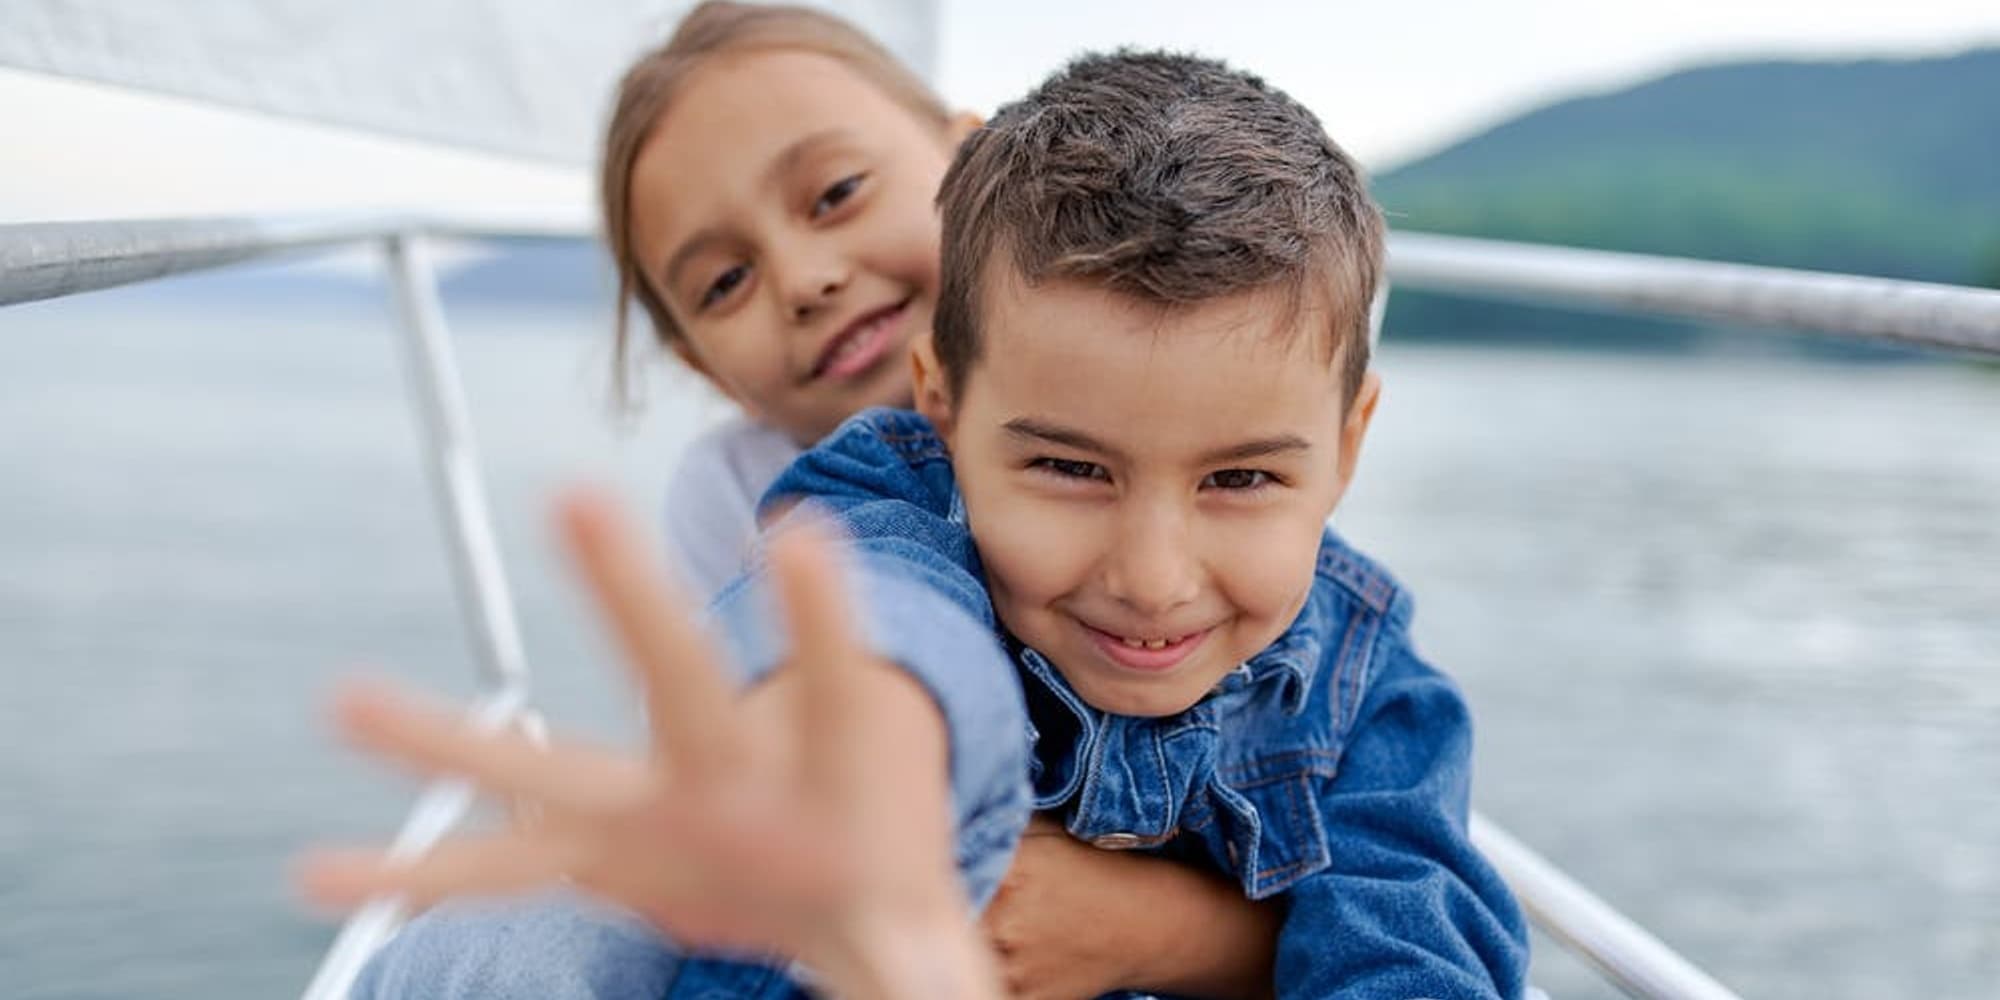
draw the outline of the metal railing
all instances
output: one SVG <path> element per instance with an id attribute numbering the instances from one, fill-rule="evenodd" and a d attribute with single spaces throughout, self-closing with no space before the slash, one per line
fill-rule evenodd
<path id="1" fill-rule="evenodd" d="M 1596 306 L 1669 316 L 1777 327 L 2000 357 L 2000 291 L 1912 281 L 1406 232 L 1390 238 L 1388 273 L 1397 286 L 1492 297 Z"/>
<path id="2" fill-rule="evenodd" d="M 585 239 L 593 232 L 580 214 L 551 210 L 494 211 L 443 214 L 372 213 L 0 224 L 0 306 L 97 290 L 284 254 L 372 243 L 387 248 L 390 242 L 424 237 L 495 238 L 528 237 Z"/>
<path id="3" fill-rule="evenodd" d="M 1400 287 L 1504 298 L 1559 302 L 1835 334 L 2000 357 L 2000 291 L 1911 281 L 1417 233 L 1396 233 L 1389 240 L 1388 276 Z M 290 252 L 403 237 L 589 237 L 591 229 L 580 217 L 559 211 L 439 215 L 354 215 L 121 221 L 0 225 L 0 305 L 51 298 Z"/>
<path id="4" fill-rule="evenodd" d="M 372 243 L 383 248 L 400 311 L 407 370 L 468 629 L 484 678 L 484 691 L 473 711 L 479 725 L 498 727 L 522 718 L 528 704 L 528 671 L 485 500 L 463 392 L 424 242 L 428 237 L 589 237 L 581 217 L 562 214 L 484 213 L 452 216 L 388 215 L 48 223 L 0 226 L 0 305 L 64 296 L 290 252 Z M 2000 357 L 2000 292 L 1931 284 L 1407 233 L 1390 240 L 1389 276 L 1400 287 L 1544 300 L 1807 329 Z M 1649 1000 L 1732 1000 L 1735 995 L 1483 817 L 1473 816 L 1472 835 L 1514 889 L 1537 926 L 1596 966 L 1625 992 Z M 304 993 L 307 1000 L 344 997 L 360 967 L 401 922 L 400 907 L 391 899 L 366 906 L 347 920 Z M 424 790 L 397 834 L 392 851 L 407 856 L 426 851 L 461 820 L 473 795 L 461 782 L 442 781 Z"/>

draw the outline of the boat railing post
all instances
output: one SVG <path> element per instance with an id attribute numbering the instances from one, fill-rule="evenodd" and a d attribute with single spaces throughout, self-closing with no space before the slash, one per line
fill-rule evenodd
<path id="1" fill-rule="evenodd" d="M 526 686 L 528 677 L 522 642 L 487 503 L 462 382 L 440 302 L 435 271 L 422 235 L 407 231 L 391 235 L 385 242 L 390 278 L 400 312 L 407 376 L 459 587 L 461 608 L 488 687 Z"/>
<path id="2" fill-rule="evenodd" d="M 401 322 L 406 377 L 446 535 L 462 611 L 478 659 L 485 693 L 472 715 L 475 726 L 497 729 L 527 718 L 528 672 L 517 620 L 503 570 L 479 466 L 463 385 L 443 314 L 435 273 L 422 234 L 405 230 L 388 236 L 382 243 Z M 400 900 L 378 898 L 354 913 L 344 924 L 303 993 L 304 1000 L 344 999 L 369 958 L 394 934 L 406 914 Z M 425 789 L 407 817 L 390 851 L 394 857 L 420 857 L 455 827 L 473 803 L 474 790 L 461 780 L 440 780 Z"/>

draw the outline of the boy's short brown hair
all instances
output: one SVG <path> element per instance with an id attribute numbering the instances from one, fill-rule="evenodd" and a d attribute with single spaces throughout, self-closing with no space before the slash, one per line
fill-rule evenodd
<path id="1" fill-rule="evenodd" d="M 1352 401 L 1369 364 L 1369 309 L 1383 264 L 1384 224 L 1359 168 L 1328 136 L 1314 114 L 1261 79 L 1208 59 L 1170 53 L 1123 51 L 1079 57 L 1021 100 L 1005 107 L 961 146 L 937 197 L 943 214 L 941 290 L 934 321 L 935 353 L 954 399 L 982 351 L 979 316 L 981 285 L 993 256 L 1005 252 L 1018 275 L 1031 285 L 1050 278 L 1079 279 L 1170 308 L 1262 288 L 1286 288 L 1296 304 L 1330 306 L 1329 356 L 1342 358 L 1342 396 Z"/>

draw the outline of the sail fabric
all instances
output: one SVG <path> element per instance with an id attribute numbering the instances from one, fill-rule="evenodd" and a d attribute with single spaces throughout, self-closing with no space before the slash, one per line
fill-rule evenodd
<path id="1" fill-rule="evenodd" d="M 127 0 L 10 0 L 0 12 L 0 65 L 54 74 L 564 164 L 584 164 L 595 158 L 598 134 L 615 81 L 634 56 L 664 39 L 691 0 L 202 0 L 190 3 L 156 3 Z M 927 78 L 935 72 L 937 0 L 832 0 L 812 4 L 843 15 L 869 31 Z"/>

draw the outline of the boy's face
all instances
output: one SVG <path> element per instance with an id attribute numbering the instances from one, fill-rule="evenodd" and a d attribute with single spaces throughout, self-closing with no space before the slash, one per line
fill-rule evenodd
<path id="1" fill-rule="evenodd" d="M 910 398 L 906 353 L 913 336 L 929 331 L 938 282 L 939 224 L 931 201 L 964 125 L 946 129 L 920 118 L 849 67 L 828 57 L 791 50 L 721 56 L 690 75 L 635 160 L 631 183 L 631 228 L 642 273 L 686 333 L 681 354 L 754 417 L 805 443 L 818 439 L 859 408 L 906 404 Z"/>
<path id="2" fill-rule="evenodd" d="M 1167 310 L 1084 283 L 1056 279 L 1033 288 L 996 263 L 981 302 L 983 349 L 957 399 L 950 399 L 929 348 L 917 352 L 918 403 L 944 433 L 998 616 L 1016 637 L 1048 657 L 1087 703 L 1113 713 L 1154 717 L 1182 711 L 1203 697 L 1230 671 L 1274 641 L 1294 621 L 1311 587 L 1321 530 L 1348 484 L 1379 388 L 1372 372 L 1352 405 L 1343 410 L 1337 362 L 1325 358 L 1328 318 L 1320 309 L 1291 309 L 1283 292 L 1258 292 Z"/>

